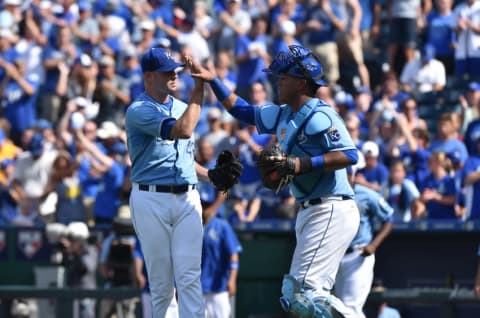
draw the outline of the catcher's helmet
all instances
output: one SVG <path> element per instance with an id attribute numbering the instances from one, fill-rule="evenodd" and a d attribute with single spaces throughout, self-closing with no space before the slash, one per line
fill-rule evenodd
<path id="1" fill-rule="evenodd" d="M 263 71 L 273 75 L 277 75 L 284 74 L 313 81 L 313 82 L 319 86 L 329 86 L 324 79 L 323 68 L 319 59 L 315 56 L 311 50 L 297 45 L 290 45 L 288 52 L 279 52 L 268 68 L 263 70 Z"/>

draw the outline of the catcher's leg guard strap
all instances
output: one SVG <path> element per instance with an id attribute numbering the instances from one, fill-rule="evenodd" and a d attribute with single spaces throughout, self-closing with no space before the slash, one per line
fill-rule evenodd
<path id="1" fill-rule="evenodd" d="M 298 318 L 332 318 L 330 311 L 328 302 L 323 298 L 316 299 L 315 301 L 301 290 L 300 284 L 292 275 L 285 275 L 282 284 L 282 293 L 283 295 L 280 299 L 281 306 L 285 311 Z"/>

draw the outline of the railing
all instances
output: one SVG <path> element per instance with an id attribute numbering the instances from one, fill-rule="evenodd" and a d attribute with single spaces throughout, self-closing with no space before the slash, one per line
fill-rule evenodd
<path id="1" fill-rule="evenodd" d="M 394 224 L 393 230 L 397 232 L 456 232 L 460 231 L 471 232 L 480 232 L 480 220 L 470 221 L 446 220 L 420 220 L 406 223 L 400 222 Z M 235 230 L 245 232 L 285 232 L 294 231 L 295 225 L 295 220 L 277 220 L 273 219 L 271 220 L 260 220 L 249 223 L 234 223 Z"/>
<path id="2" fill-rule="evenodd" d="M 380 303 L 386 302 L 390 305 L 396 306 L 406 304 L 410 305 L 415 304 L 420 304 L 441 305 L 441 318 L 456 318 L 455 306 L 461 304 L 478 304 L 478 312 L 480 312 L 480 300 L 475 298 L 473 290 L 462 288 L 455 289 L 441 288 L 410 288 L 408 289 L 390 289 L 383 291 L 372 291 L 369 296 L 367 303 L 367 305 L 376 309 Z M 480 313 L 479 315 L 475 317 L 480 317 Z"/>
<path id="3" fill-rule="evenodd" d="M 140 289 L 123 288 L 101 289 L 94 289 L 89 290 L 85 289 L 53 288 L 39 288 L 28 286 L 0 286 L 0 299 L 5 300 L 10 300 L 18 298 L 49 299 L 55 299 L 55 313 L 57 318 L 64 317 L 72 317 L 73 307 L 73 301 L 76 299 L 92 298 L 97 299 L 112 299 L 119 300 L 140 297 L 141 293 Z"/>

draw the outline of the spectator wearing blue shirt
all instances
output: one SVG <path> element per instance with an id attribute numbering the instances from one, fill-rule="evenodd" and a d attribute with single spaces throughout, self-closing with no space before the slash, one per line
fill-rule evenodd
<path id="1" fill-rule="evenodd" d="M 6 158 L 0 162 L 0 168 L 5 178 L 0 182 L 0 222 L 6 224 L 12 224 L 17 212 L 17 203 L 14 198 L 15 194 L 11 185 L 13 178 L 13 174 L 15 167 L 15 160 Z"/>
<path id="2" fill-rule="evenodd" d="M 340 77 L 338 49 L 335 38 L 335 34 L 343 25 L 337 17 L 336 8 L 329 5 L 329 1 L 321 1 L 312 7 L 309 7 L 304 27 L 306 44 L 320 59 L 324 68 L 324 73 L 329 84 L 333 87 Z"/>
<path id="3" fill-rule="evenodd" d="M 451 161 L 444 152 L 435 152 L 429 159 L 429 167 L 430 173 L 419 187 L 421 194 L 419 198 L 415 200 L 412 206 L 412 215 L 413 219 L 418 219 L 424 217 L 431 219 L 447 219 L 454 220 L 462 216 L 456 215 L 454 206 L 456 199 L 457 190 L 455 180 L 451 175 L 453 167 Z"/>
<path id="4" fill-rule="evenodd" d="M 99 30 L 98 39 L 96 43 L 91 48 L 90 54 L 94 60 L 100 60 L 102 56 L 107 55 L 115 58 L 119 56 L 121 45 L 120 39 L 118 37 L 112 36 L 111 32 L 110 23 L 105 19 L 100 20 L 99 26 Z"/>
<path id="5" fill-rule="evenodd" d="M 236 83 L 236 93 L 243 98 L 247 100 L 250 100 L 249 92 L 252 84 L 256 82 L 260 82 L 267 85 L 267 76 L 263 69 L 265 69 L 270 62 L 270 56 L 267 50 L 268 43 L 266 34 L 267 22 L 264 17 L 258 17 L 253 20 L 252 27 L 247 35 L 242 35 L 237 38 L 235 50 L 235 60 L 238 67 L 238 71 Z"/>
<path id="6" fill-rule="evenodd" d="M 130 100 L 135 100 L 137 96 L 141 94 L 144 90 L 143 77 L 142 71 L 138 59 L 138 54 L 137 50 L 134 45 L 130 45 L 122 51 L 123 57 L 123 64 L 124 68 L 121 76 L 126 80 L 129 90 Z"/>
<path id="7" fill-rule="evenodd" d="M 432 153 L 435 152 L 443 152 L 452 157 L 457 158 L 459 164 L 461 168 L 468 157 L 468 152 L 465 146 L 465 144 L 456 138 L 456 132 L 452 117 L 450 113 L 443 113 L 440 117 L 438 121 L 437 132 L 437 138 L 431 142 L 429 149 Z"/>
<path id="8" fill-rule="evenodd" d="M 113 148 L 107 150 L 107 154 L 105 154 L 93 143 L 86 138 L 81 130 L 76 130 L 76 136 L 80 142 L 84 144 L 87 151 L 100 162 L 97 168 L 101 174 L 101 181 L 100 181 L 93 208 L 96 224 L 110 224 L 113 219 L 117 214 L 118 209 L 120 205 L 120 192 L 124 183 L 125 173 L 125 168 L 123 164 L 116 159 L 116 155 L 125 156 L 127 147 L 118 143 Z"/>
<path id="9" fill-rule="evenodd" d="M 480 118 L 476 118 L 480 112 L 480 82 L 473 82 L 469 84 L 469 88 L 467 98 L 463 98 L 463 103 L 461 99 L 461 102 L 464 113 L 464 117 L 468 122 L 464 135 L 464 142 L 470 155 L 474 155 L 478 154 L 478 149 L 477 149 L 475 140 L 480 136 Z M 475 116 L 475 119 L 468 121 L 465 117 L 467 117 L 467 109 L 470 114 L 469 118 Z"/>
<path id="10" fill-rule="evenodd" d="M 296 25 L 300 25 L 304 23 L 306 18 L 306 11 L 303 5 L 299 3 L 301 1 L 293 0 L 282 0 L 277 2 L 279 3 L 271 10 L 270 21 L 272 29 L 272 34 L 275 36 L 280 33 L 280 28 L 281 22 L 287 19 L 293 21 Z"/>
<path id="11" fill-rule="evenodd" d="M 391 205 L 394 211 L 392 216 L 395 221 L 408 222 L 411 220 L 411 204 L 415 199 L 419 198 L 420 194 L 414 182 L 406 178 L 406 172 L 405 167 L 402 161 L 398 160 L 392 162 L 390 166 L 390 171 L 388 181 L 387 183 L 383 185 L 381 192 L 387 203 Z"/>
<path id="12" fill-rule="evenodd" d="M 383 163 L 378 160 L 379 154 L 379 147 L 375 142 L 371 141 L 366 141 L 362 146 L 362 152 L 365 157 L 365 167 L 359 170 L 355 177 L 355 183 L 365 186 L 377 192 L 381 190 L 382 185 L 387 181 L 389 173 L 387 167 Z"/>
<path id="13" fill-rule="evenodd" d="M 456 38 L 455 32 L 452 26 L 454 17 L 452 13 L 452 0 L 436 0 L 436 8 L 427 17 L 427 42 L 434 46 L 436 54 L 435 53 L 435 58 L 442 62 L 445 67 L 447 75 L 453 75 L 455 66 L 454 57 L 454 46 Z"/>
<path id="14" fill-rule="evenodd" d="M 287 186 L 277 192 L 264 187 L 259 188 L 250 204 L 249 211 L 250 209 L 249 215 L 252 219 L 246 221 L 253 221 L 256 219 L 294 219 L 296 211 L 295 200 Z"/>
<path id="15" fill-rule="evenodd" d="M 57 86 L 60 76 L 60 67 L 71 67 L 74 63 L 77 57 L 80 56 L 80 50 L 76 47 L 69 27 L 65 26 L 61 27 L 58 27 L 56 35 L 55 42 L 44 49 L 42 57 L 45 70 L 45 81 L 41 88 L 41 93 L 39 97 L 38 106 L 39 117 L 46 119 L 51 122 L 55 122 L 59 119 L 61 103 L 61 99 L 57 92 Z"/>
<path id="16" fill-rule="evenodd" d="M 36 102 L 39 83 L 37 78 L 30 78 L 26 72 L 26 62 L 22 59 L 16 59 L 13 64 L 4 60 L 0 60 L 0 68 L 5 69 L 5 76 L 0 85 L 1 105 L 3 109 L 3 115 L 9 122 L 11 126 L 11 136 L 14 142 L 18 143 L 24 131 L 28 128 L 33 126 L 35 122 Z"/>
<path id="17" fill-rule="evenodd" d="M 466 214 L 466 218 L 471 219 L 480 219 L 480 136 L 478 136 L 475 141 L 477 148 L 477 153 L 471 156 L 467 159 L 463 168 L 461 172 L 461 176 L 462 184 L 465 189 Z"/>
<path id="18" fill-rule="evenodd" d="M 258 155 L 261 151 L 271 140 L 271 136 L 266 134 L 259 135 L 255 127 L 250 125 L 245 128 L 240 129 L 235 133 L 240 142 L 239 149 L 239 158 L 244 168 L 242 174 L 239 179 L 239 183 L 234 187 L 235 191 L 239 193 L 248 200 L 252 200 L 256 192 L 261 186 L 260 176 L 256 166 L 256 162 Z"/>
<path id="19" fill-rule="evenodd" d="M 206 312 L 206 317 L 229 317 L 231 313 L 230 298 L 228 297 L 236 295 L 237 285 L 237 278 L 239 266 L 239 253 L 243 250 L 232 228 L 228 222 L 215 216 L 215 211 L 210 210 L 208 213 L 203 212 L 204 236 L 203 240 L 201 272 L 201 283 L 204 296 Z"/>
<path id="20" fill-rule="evenodd" d="M 290 20 L 286 20 L 281 23 L 280 28 L 280 34 L 274 38 L 271 48 L 271 56 L 276 56 L 280 52 L 288 53 L 288 45 L 301 45 L 299 41 L 297 41 L 295 37 L 296 33 L 296 26 L 294 22 Z"/>
<path id="21" fill-rule="evenodd" d="M 360 29 L 362 40 L 362 44 L 365 51 L 373 51 L 374 47 L 374 40 L 378 37 L 380 33 L 381 23 L 381 17 L 383 0 L 360 0 L 361 14 Z"/>

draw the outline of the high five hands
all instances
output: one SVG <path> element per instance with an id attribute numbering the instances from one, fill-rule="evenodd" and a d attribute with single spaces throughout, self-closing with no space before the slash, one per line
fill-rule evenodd
<path id="1" fill-rule="evenodd" d="M 191 76 L 196 79 L 198 79 L 209 82 L 213 80 L 216 76 L 215 71 L 200 64 L 189 57 L 185 57 L 186 61 L 187 64 L 190 69 L 191 72 Z"/>

